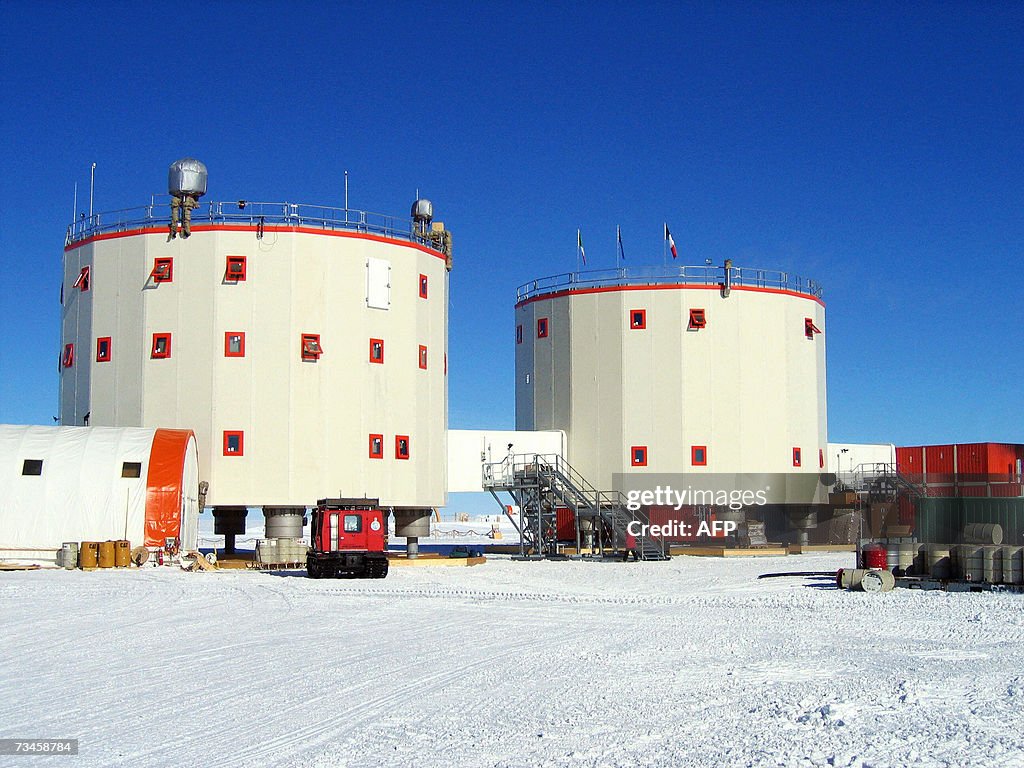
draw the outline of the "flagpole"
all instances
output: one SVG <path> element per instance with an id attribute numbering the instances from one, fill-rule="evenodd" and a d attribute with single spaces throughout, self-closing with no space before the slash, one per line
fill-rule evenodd
<path id="1" fill-rule="evenodd" d="M 581 232 L 578 228 L 577 235 L 577 269 L 576 271 L 578 276 L 581 270 L 580 255 Z"/>

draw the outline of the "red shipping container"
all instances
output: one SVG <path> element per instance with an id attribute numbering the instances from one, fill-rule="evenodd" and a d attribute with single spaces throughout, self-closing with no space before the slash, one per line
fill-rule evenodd
<path id="1" fill-rule="evenodd" d="M 576 542 L 575 519 L 575 515 L 574 511 L 568 508 L 560 507 L 556 507 L 556 534 L 559 541 L 566 542 Z"/>
<path id="2" fill-rule="evenodd" d="M 956 463 L 955 470 L 958 475 L 965 475 L 982 476 L 988 474 L 989 444 L 981 443 L 974 443 L 970 444 L 959 444 L 955 446 L 956 452 Z"/>
<path id="3" fill-rule="evenodd" d="M 993 476 L 993 482 L 1010 481 L 1016 481 L 1020 470 L 1020 465 L 1024 463 L 1024 445 L 1018 445 L 994 443 L 988 443 L 987 448 L 987 464 L 984 471 Z"/>
<path id="4" fill-rule="evenodd" d="M 953 445 L 938 445 L 936 446 L 926 446 L 924 461 L 926 481 L 929 485 L 935 483 L 942 484 L 952 483 L 955 471 L 955 451 Z"/>
<path id="5" fill-rule="evenodd" d="M 923 467 L 924 453 L 923 448 L 917 447 L 898 447 L 896 450 L 896 467 L 899 474 L 910 477 L 923 475 Z"/>
<path id="6" fill-rule="evenodd" d="M 915 507 L 912 499 L 904 494 L 900 494 L 897 499 L 897 507 L 899 524 L 913 527 L 915 524 Z"/>
<path id="7" fill-rule="evenodd" d="M 967 485 L 960 484 L 957 489 L 957 496 L 962 497 L 987 497 L 989 494 L 989 485 L 980 483 L 976 484 L 972 483 Z"/>
<path id="8" fill-rule="evenodd" d="M 1024 484 L 1015 483 L 994 483 L 990 485 L 990 496 L 995 497 L 1018 497 L 1024 495 Z"/>

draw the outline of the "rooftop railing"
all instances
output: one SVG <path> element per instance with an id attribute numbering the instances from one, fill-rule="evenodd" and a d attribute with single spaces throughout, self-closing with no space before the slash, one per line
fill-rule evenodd
<path id="1" fill-rule="evenodd" d="M 273 202 L 232 201 L 228 202 L 201 201 L 191 213 L 192 226 L 215 225 L 246 225 L 256 227 L 298 227 L 359 232 L 417 243 L 437 251 L 437 243 L 418 234 L 414 229 L 412 220 L 381 214 L 357 210 L 317 205 Z M 82 217 L 68 226 L 65 245 L 69 245 L 99 235 L 155 227 L 169 227 L 171 218 L 170 198 L 153 198 L 149 205 L 97 213 Z"/>
<path id="2" fill-rule="evenodd" d="M 647 286 L 689 284 L 697 285 L 766 288 L 790 291 L 818 298 L 822 296 L 822 286 L 816 281 L 789 272 L 742 267 L 706 266 L 665 266 L 620 268 L 564 273 L 533 280 L 520 286 L 517 290 L 517 303 L 552 293 L 596 288 L 620 286 Z"/>

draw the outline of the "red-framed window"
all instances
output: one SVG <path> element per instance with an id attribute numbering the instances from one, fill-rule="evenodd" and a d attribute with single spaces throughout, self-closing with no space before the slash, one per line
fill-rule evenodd
<path id="1" fill-rule="evenodd" d="M 225 279 L 232 282 L 240 282 L 246 280 L 247 268 L 246 256 L 232 255 L 227 255 L 226 260 Z"/>
<path id="2" fill-rule="evenodd" d="M 708 453 L 707 446 L 701 445 L 693 445 L 691 448 L 691 465 L 696 466 L 707 466 L 708 462 Z"/>
<path id="3" fill-rule="evenodd" d="M 520 324 L 516 326 L 516 344 L 522 344 L 523 340 L 523 326 Z"/>
<path id="4" fill-rule="evenodd" d="M 73 285 L 73 287 L 78 289 L 83 292 L 88 291 L 90 287 L 90 266 L 83 266 L 81 269 L 78 277 Z"/>
<path id="5" fill-rule="evenodd" d="M 816 326 L 813 321 L 813 319 L 808 317 L 804 321 L 804 330 L 806 338 L 813 340 L 815 334 L 819 334 L 822 332 Z"/>
<path id="6" fill-rule="evenodd" d="M 549 325 L 548 318 L 545 317 L 537 319 L 537 338 L 547 338 L 549 334 Z"/>
<path id="7" fill-rule="evenodd" d="M 227 331 L 224 337 L 224 357 L 245 357 L 245 333 L 240 331 Z"/>
<path id="8" fill-rule="evenodd" d="M 96 344 L 96 362 L 107 362 L 111 360 L 112 348 L 112 342 L 111 337 L 98 337 Z"/>
<path id="9" fill-rule="evenodd" d="M 370 434 L 368 442 L 369 444 L 369 459 L 383 459 L 383 434 Z"/>
<path id="10" fill-rule="evenodd" d="M 428 299 L 428 277 L 420 273 L 418 283 L 418 296 L 423 299 Z"/>
<path id="11" fill-rule="evenodd" d="M 631 462 L 630 460 L 631 466 L 637 467 L 647 466 L 648 460 L 648 450 L 647 446 L 631 446 L 630 450 Z"/>
<path id="12" fill-rule="evenodd" d="M 427 346 L 419 345 L 418 350 L 418 360 L 419 368 L 425 370 L 427 369 Z"/>
<path id="13" fill-rule="evenodd" d="M 74 343 L 69 343 L 64 346 L 61 363 L 64 368 L 68 368 L 74 365 L 75 354 Z"/>
<path id="14" fill-rule="evenodd" d="M 173 258 L 156 258 L 154 261 L 154 266 L 150 276 L 154 283 L 168 283 L 173 281 Z"/>
<path id="15" fill-rule="evenodd" d="M 629 311 L 629 328 L 634 330 L 647 329 L 647 320 L 646 309 L 633 309 Z"/>
<path id="16" fill-rule="evenodd" d="M 244 455 L 244 432 L 240 431 L 223 431 L 223 456 L 240 456 Z"/>
<path id="17" fill-rule="evenodd" d="M 171 357 L 171 347 L 172 333 L 154 333 L 152 337 L 151 358 L 156 359 L 165 359 Z"/>
<path id="18" fill-rule="evenodd" d="M 802 467 L 802 453 L 801 448 L 797 447 L 793 447 L 792 452 L 792 463 L 794 467 Z"/>
<path id="19" fill-rule="evenodd" d="M 689 329 L 693 330 L 697 330 L 705 328 L 707 323 L 705 308 L 691 308 L 689 311 Z"/>
<path id="20" fill-rule="evenodd" d="M 381 339 L 371 338 L 369 341 L 369 362 L 379 364 L 384 364 L 384 341 Z"/>
<path id="21" fill-rule="evenodd" d="M 410 440 L 408 435 L 395 435 L 395 458 L 401 460 L 408 460 L 410 456 Z"/>
<path id="22" fill-rule="evenodd" d="M 300 346 L 301 358 L 304 361 L 310 361 L 317 362 L 323 353 L 323 349 L 321 343 L 320 334 L 301 334 L 301 342 Z"/>

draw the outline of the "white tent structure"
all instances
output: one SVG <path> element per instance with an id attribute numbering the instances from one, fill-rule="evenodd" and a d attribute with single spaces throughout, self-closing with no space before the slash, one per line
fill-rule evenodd
<path id="1" fill-rule="evenodd" d="M 0 559 L 51 561 L 63 542 L 100 541 L 126 539 L 134 546 L 163 546 L 167 538 L 177 539 L 184 550 L 196 548 L 199 507 L 199 473 L 196 440 L 191 430 L 97 427 L 59 427 L 0 425 Z"/>

